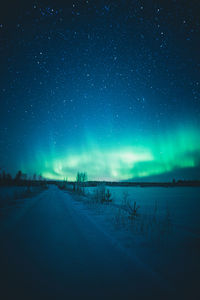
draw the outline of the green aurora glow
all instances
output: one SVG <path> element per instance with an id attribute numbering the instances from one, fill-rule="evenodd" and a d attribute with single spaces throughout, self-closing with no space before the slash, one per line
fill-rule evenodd
<path id="1" fill-rule="evenodd" d="M 115 181 L 122 180 L 128 180 L 162 174 L 181 168 L 194 168 L 200 166 L 200 139 L 199 131 L 193 128 L 186 129 L 184 128 L 169 134 L 148 137 L 139 142 L 130 143 L 131 138 L 122 144 L 116 144 L 116 146 L 100 146 L 93 143 L 88 143 L 84 149 L 83 146 L 79 152 L 76 148 L 65 151 L 59 151 L 54 147 L 48 154 L 41 149 L 36 152 L 36 156 L 32 159 L 32 163 L 27 166 L 27 162 L 21 165 L 22 171 L 30 174 L 32 170 L 36 170 L 38 174 L 42 174 L 44 178 L 61 180 L 65 178 L 69 180 L 75 180 L 78 171 L 86 171 L 88 175 L 88 180 L 111 180 Z"/>

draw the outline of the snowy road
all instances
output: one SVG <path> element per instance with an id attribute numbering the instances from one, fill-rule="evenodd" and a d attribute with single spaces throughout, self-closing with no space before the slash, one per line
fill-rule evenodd
<path id="1" fill-rule="evenodd" d="M 168 298 L 165 289 L 162 285 L 159 277 L 142 267 L 138 262 L 131 259 L 104 234 L 80 208 L 73 200 L 71 195 L 62 192 L 55 186 L 50 186 L 48 190 L 31 200 L 29 206 L 24 209 L 20 207 L 15 210 L 20 216 L 14 219 L 9 214 L 6 221 L 11 225 L 4 227 L 1 221 L 0 241 L 1 245 L 0 253 L 1 293 L 1 299 L 99 299 L 161 299 Z"/>

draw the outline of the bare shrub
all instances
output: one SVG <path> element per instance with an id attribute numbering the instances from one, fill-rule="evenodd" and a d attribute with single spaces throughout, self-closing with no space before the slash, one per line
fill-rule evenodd
<path id="1" fill-rule="evenodd" d="M 101 203 L 107 203 L 112 202 L 111 195 L 110 191 L 109 190 L 108 188 L 107 190 L 105 184 L 102 184 L 97 187 L 98 198 Z"/>
<path id="2" fill-rule="evenodd" d="M 126 207 L 129 214 L 129 218 L 133 219 L 133 218 L 137 216 L 137 212 L 139 208 L 140 207 L 136 205 L 136 201 L 134 201 L 134 205 L 132 206 L 129 202 Z"/>
<path id="3" fill-rule="evenodd" d="M 106 203 L 111 202 L 112 202 L 111 194 L 109 190 L 110 189 L 107 189 L 105 195 L 105 202 L 108 202 Z"/>

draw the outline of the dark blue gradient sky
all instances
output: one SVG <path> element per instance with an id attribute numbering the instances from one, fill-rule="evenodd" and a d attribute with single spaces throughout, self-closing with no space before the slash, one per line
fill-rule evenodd
<path id="1" fill-rule="evenodd" d="M 2 5 L 0 23 L 0 63 L 1 67 L 0 96 L 1 105 L 0 114 L 0 168 L 5 169 L 14 174 L 19 169 L 28 174 L 40 173 L 47 178 L 74 178 L 77 171 L 88 171 L 88 179 L 102 179 L 123 180 L 167 174 L 177 170 L 186 178 L 197 178 L 200 164 L 200 36 L 199 1 L 152 1 L 119 1 L 9 1 Z"/>

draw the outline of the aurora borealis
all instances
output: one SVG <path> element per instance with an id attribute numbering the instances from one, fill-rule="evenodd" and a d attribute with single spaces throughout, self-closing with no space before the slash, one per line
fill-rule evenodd
<path id="1" fill-rule="evenodd" d="M 34 165 L 36 162 L 36 167 L 41 171 L 43 176 L 50 179 L 62 179 L 66 178 L 73 181 L 76 177 L 77 170 L 87 170 L 90 177 L 94 180 L 127 180 L 135 178 L 148 177 L 148 176 L 161 174 L 181 168 L 194 168 L 199 166 L 200 162 L 200 148 L 198 130 L 197 132 L 193 129 L 190 131 L 179 131 L 168 137 L 154 141 L 153 139 L 144 141 L 143 145 L 130 146 L 132 143 L 123 144 L 122 146 L 118 145 L 117 147 L 111 146 L 102 148 L 96 145 L 90 145 L 87 149 L 80 151 L 76 149 L 69 151 L 64 151 L 62 154 L 52 150 L 47 156 L 45 152 L 39 151 L 37 156 L 33 159 L 34 164 L 30 164 L 28 171 L 30 172 L 34 169 Z"/>
<path id="2" fill-rule="evenodd" d="M 2 9 L 0 23 L 0 59 L 1 71 L 0 94 L 1 107 L 0 114 L 0 171 L 4 169 L 15 175 L 19 169 L 31 176 L 35 173 L 49 179 L 65 179 L 74 180 L 78 171 L 87 172 L 89 180 L 138 180 L 155 176 L 161 180 L 163 175 L 168 174 L 170 180 L 178 173 L 181 179 L 199 179 L 200 161 L 200 26 L 198 1 L 141 1 L 137 0 L 121 1 L 51 1 L 21 1 L 17 4 L 10 0 Z"/>

